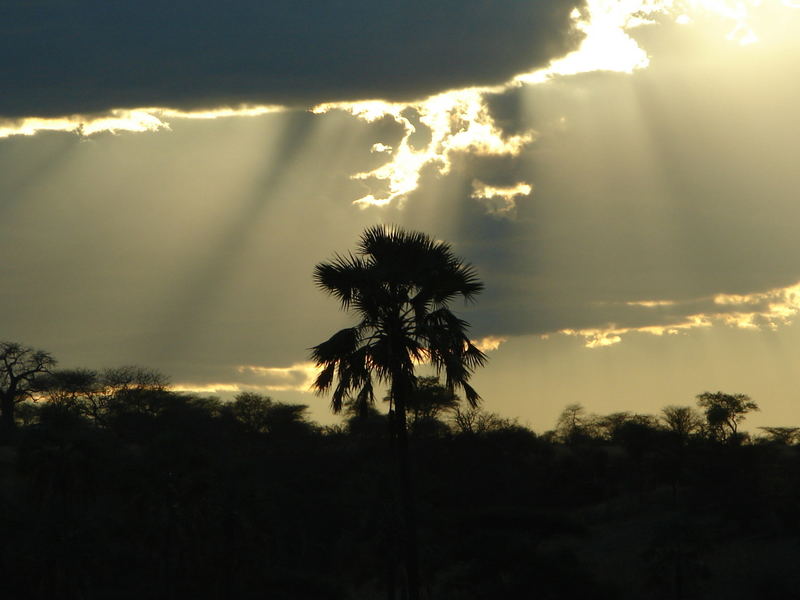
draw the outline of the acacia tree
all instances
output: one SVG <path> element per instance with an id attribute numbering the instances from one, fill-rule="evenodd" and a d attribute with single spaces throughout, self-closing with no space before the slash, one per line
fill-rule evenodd
<path id="1" fill-rule="evenodd" d="M 796 441 L 800 441 L 800 427 L 781 427 L 774 426 L 770 427 L 758 427 L 768 434 L 767 441 L 770 442 L 783 445 L 792 445 Z"/>
<path id="2" fill-rule="evenodd" d="M 467 337 L 468 324 L 450 311 L 449 303 L 459 296 L 470 302 L 483 288 L 474 268 L 454 255 L 450 246 L 423 233 L 408 231 L 396 227 L 374 226 L 363 232 L 355 254 L 337 255 L 332 261 L 317 264 L 313 279 L 321 289 L 338 299 L 343 309 L 353 311 L 357 317 L 356 325 L 339 331 L 326 341 L 312 348 L 312 358 L 321 370 L 313 386 L 320 395 L 333 388 L 331 404 L 333 412 L 341 411 L 344 401 L 351 398 L 358 404 L 373 404 L 375 381 L 388 385 L 389 390 L 392 438 L 395 442 L 397 474 L 404 525 L 404 557 L 409 599 L 419 599 L 419 589 L 414 509 L 408 456 L 407 411 L 417 385 L 415 365 L 429 362 L 444 379 L 449 391 L 461 388 L 470 406 L 476 406 L 481 398 L 467 382 L 475 368 L 484 364 L 486 357 Z"/>
<path id="3" fill-rule="evenodd" d="M 730 441 L 738 439 L 738 424 L 744 420 L 746 414 L 751 411 L 758 411 L 760 407 L 745 394 L 729 394 L 719 391 L 714 393 L 705 392 L 697 396 L 697 403 L 704 411 L 710 435 L 713 439 Z"/>
<path id="4" fill-rule="evenodd" d="M 663 408 L 661 418 L 668 430 L 683 440 L 688 439 L 691 435 L 700 431 L 703 426 L 703 418 L 696 410 L 688 406 L 680 406 L 670 405 Z"/>
<path id="5" fill-rule="evenodd" d="M 0 424 L 3 430 L 10 430 L 16 427 L 14 410 L 16 405 L 30 397 L 34 390 L 34 381 L 37 376 L 47 372 L 56 365 L 56 360 L 47 352 L 27 347 L 15 342 L 0 342 Z"/>

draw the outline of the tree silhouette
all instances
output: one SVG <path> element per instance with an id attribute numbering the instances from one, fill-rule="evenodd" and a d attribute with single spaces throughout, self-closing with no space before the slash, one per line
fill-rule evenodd
<path id="1" fill-rule="evenodd" d="M 255 392 L 241 392 L 235 396 L 233 402 L 228 405 L 229 410 L 234 418 L 245 427 L 246 430 L 255 433 L 262 433 L 267 431 L 269 427 L 268 418 L 268 412 L 272 408 L 273 402 L 271 398 Z"/>
<path id="2" fill-rule="evenodd" d="M 593 437 L 596 432 L 596 420 L 593 416 L 588 414 L 584 406 L 578 403 L 574 403 L 566 406 L 558 418 L 555 431 L 557 438 L 561 441 L 568 444 L 572 444 L 587 440 Z"/>
<path id="3" fill-rule="evenodd" d="M 442 413 L 456 410 L 460 400 L 453 390 L 448 388 L 440 383 L 436 376 L 418 377 L 414 391 L 407 399 L 406 408 L 408 419 L 408 425 L 412 433 L 416 433 L 419 429 L 431 426 L 438 422 L 442 427 L 446 427 L 443 422 L 438 420 Z M 384 399 L 391 402 L 391 396 Z"/>
<path id="4" fill-rule="evenodd" d="M 463 409 L 457 406 L 451 413 L 450 426 L 453 431 L 458 434 L 479 435 L 506 430 L 514 430 L 520 426 L 515 419 L 505 418 L 495 413 L 485 411 L 479 407 L 470 407 Z"/>
<path id="5" fill-rule="evenodd" d="M 796 441 L 800 441 L 800 427 L 792 427 L 764 426 L 766 427 L 758 427 L 767 434 L 766 441 L 783 445 L 792 445 Z"/>
<path id="6" fill-rule="evenodd" d="M 710 436 L 715 440 L 724 441 L 735 441 L 738 437 L 738 424 L 743 420 L 748 412 L 759 409 L 758 405 L 748 396 L 744 394 L 729 394 L 719 391 L 715 393 L 705 392 L 697 396 L 697 404 L 704 409 Z"/>
<path id="7" fill-rule="evenodd" d="M 98 373 L 92 370 L 79 368 L 77 369 L 62 369 L 53 371 L 36 378 L 34 385 L 37 395 L 52 405 L 56 405 L 64 409 L 95 418 L 96 414 L 93 410 L 99 403 L 98 398 L 102 396 L 102 385 Z"/>
<path id="8" fill-rule="evenodd" d="M 330 262 L 320 263 L 315 267 L 314 280 L 319 287 L 339 300 L 343 309 L 354 311 L 358 318 L 357 325 L 339 331 L 326 341 L 312 348 L 312 358 L 321 371 L 313 386 L 319 394 L 333 388 L 331 406 L 338 413 L 347 397 L 354 396 L 357 403 L 374 403 L 374 379 L 389 386 L 392 437 L 395 442 L 400 494 L 404 525 L 404 555 L 409 599 L 419 599 L 418 566 L 414 508 L 409 463 L 406 413 L 417 384 L 415 365 L 426 362 L 432 364 L 438 374 L 444 374 L 447 389 L 461 388 L 469 404 L 475 407 L 481 398 L 467 382 L 474 369 L 484 364 L 486 357 L 466 336 L 468 324 L 452 313 L 448 304 L 458 296 L 471 301 L 483 288 L 473 267 L 456 257 L 448 244 L 433 239 L 426 234 L 393 227 L 373 226 L 362 234 L 356 254 L 338 255 Z"/>
<path id="9" fill-rule="evenodd" d="M 15 428 L 15 420 L 14 411 L 16 404 L 30 397 L 34 390 L 34 381 L 36 377 L 49 371 L 56 364 L 56 360 L 47 352 L 30 348 L 14 342 L 0 342 L 0 424 L 3 430 L 7 431 Z"/>
<path id="10" fill-rule="evenodd" d="M 670 405 L 663 408 L 661 418 L 668 430 L 677 436 L 680 440 L 687 440 L 689 436 L 698 432 L 703 428 L 703 417 L 694 409 L 687 406 L 680 406 Z"/>

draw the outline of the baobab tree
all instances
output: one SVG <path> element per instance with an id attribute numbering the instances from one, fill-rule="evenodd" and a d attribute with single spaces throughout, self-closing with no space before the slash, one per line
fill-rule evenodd
<path id="1" fill-rule="evenodd" d="M 46 373 L 56 365 L 56 361 L 50 353 L 24 346 L 15 342 L 0 342 L 0 425 L 4 431 L 15 429 L 15 408 L 17 404 L 31 397 L 34 390 L 34 382 L 37 376 Z"/>

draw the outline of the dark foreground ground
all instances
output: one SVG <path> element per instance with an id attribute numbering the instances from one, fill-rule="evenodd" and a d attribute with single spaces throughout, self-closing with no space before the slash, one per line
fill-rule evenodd
<path id="1" fill-rule="evenodd" d="M 91 417 L 68 406 L 48 406 L 6 435 L 0 450 L 0 598 L 6 600 L 238 599 L 342 599 L 392 598 L 391 589 L 402 587 L 398 493 L 385 416 L 352 417 L 343 427 L 322 429 L 302 418 L 302 407 L 254 403 L 249 413 L 211 400 L 162 392 L 142 401 L 111 404 Z M 800 447 L 775 440 L 717 439 L 699 432 L 682 435 L 652 421 L 631 419 L 628 426 L 540 436 L 518 425 L 496 418 L 450 421 L 419 417 L 410 436 L 423 598 L 442 599 L 789 599 L 800 597 Z"/>

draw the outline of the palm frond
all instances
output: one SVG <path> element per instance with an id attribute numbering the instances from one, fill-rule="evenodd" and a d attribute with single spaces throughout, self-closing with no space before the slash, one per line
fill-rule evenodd
<path id="1" fill-rule="evenodd" d="M 481 292 L 484 288 L 483 284 L 478 278 L 476 269 L 472 265 L 463 263 L 459 259 L 454 259 L 449 265 L 448 269 L 443 271 L 439 278 L 439 284 L 434 295 L 435 301 L 440 304 L 445 303 L 457 295 L 461 295 L 466 301 L 470 302 L 475 300 L 475 296 Z"/>
<path id="2" fill-rule="evenodd" d="M 367 415 L 370 407 L 374 406 L 374 394 L 371 377 L 363 386 L 358 393 L 352 400 L 350 405 L 357 415 L 363 417 Z"/>
<path id="3" fill-rule="evenodd" d="M 471 371 L 477 368 L 485 365 L 488 359 L 487 355 L 468 340 L 467 339 L 465 349 L 463 355 L 463 360 L 466 365 Z"/>
<path id="4" fill-rule="evenodd" d="M 312 385 L 312 389 L 319 395 L 327 391 L 332 383 L 335 371 L 336 365 L 333 361 L 325 366 L 319 374 Z"/>
<path id="5" fill-rule="evenodd" d="M 350 387 L 340 382 L 336 387 L 331 398 L 331 409 L 334 414 L 340 413 L 344 405 L 345 398 L 349 395 Z"/>
<path id="6" fill-rule="evenodd" d="M 314 275 L 315 284 L 326 292 L 338 299 L 344 309 L 348 308 L 368 279 L 368 264 L 360 257 L 349 254 L 346 256 L 336 255 L 331 262 L 316 265 Z"/>
<path id="7" fill-rule="evenodd" d="M 471 408 L 475 408 L 479 405 L 482 399 L 473 387 L 466 382 L 462 382 L 459 387 L 463 389 L 465 397 Z"/>
<path id="8" fill-rule="evenodd" d="M 324 342 L 311 348 L 311 357 L 319 367 L 328 363 L 339 360 L 344 356 L 351 354 L 357 349 L 360 338 L 359 328 L 353 327 L 340 330 Z"/>
<path id="9" fill-rule="evenodd" d="M 467 339 L 466 332 L 469 326 L 468 322 L 455 316 L 448 308 L 441 308 L 433 311 L 426 316 L 421 326 L 418 327 L 418 334 L 425 339 L 434 350 L 439 348 L 458 347 Z"/>

